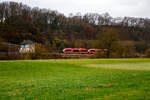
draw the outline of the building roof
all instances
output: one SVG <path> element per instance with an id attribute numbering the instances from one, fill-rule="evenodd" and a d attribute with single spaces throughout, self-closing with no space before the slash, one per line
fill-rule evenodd
<path id="1" fill-rule="evenodd" d="M 28 44 L 32 44 L 34 43 L 30 40 L 25 40 L 20 44 L 23 45 Z"/>

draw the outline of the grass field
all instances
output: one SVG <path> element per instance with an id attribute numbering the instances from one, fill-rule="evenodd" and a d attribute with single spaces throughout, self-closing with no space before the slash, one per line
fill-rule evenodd
<path id="1" fill-rule="evenodd" d="M 24 61 L 0 61 L 0 100 L 150 100 L 150 59 L 105 59 L 97 60 L 99 59 L 89 60 L 83 59 L 81 60 L 46 60 Z"/>

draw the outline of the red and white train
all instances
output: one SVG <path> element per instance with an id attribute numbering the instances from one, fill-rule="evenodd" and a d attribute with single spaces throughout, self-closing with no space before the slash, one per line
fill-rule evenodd
<path id="1" fill-rule="evenodd" d="M 100 49 L 91 49 L 77 48 L 65 48 L 64 50 L 63 48 L 63 53 L 68 54 L 92 54 L 100 52 L 107 52 L 107 49 L 102 49 L 104 50 Z"/>

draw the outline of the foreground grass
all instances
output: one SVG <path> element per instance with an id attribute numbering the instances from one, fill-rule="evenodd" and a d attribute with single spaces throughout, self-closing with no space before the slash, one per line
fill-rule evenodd
<path id="1" fill-rule="evenodd" d="M 0 100 L 25 100 L 23 99 L 32 100 L 150 100 L 150 59 L 113 59 L 105 60 L 107 59 L 99 60 L 98 59 L 92 60 L 87 60 L 83 59 L 83 60 L 44 60 L 30 61 L 1 61 L 0 64 Z"/>

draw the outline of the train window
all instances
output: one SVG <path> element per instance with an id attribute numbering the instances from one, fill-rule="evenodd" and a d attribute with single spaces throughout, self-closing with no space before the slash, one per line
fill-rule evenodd
<path id="1" fill-rule="evenodd" d="M 87 52 L 89 50 L 81 50 L 81 52 Z"/>
<path id="2" fill-rule="evenodd" d="M 71 52 L 71 50 L 64 50 L 67 52 Z"/>
<path id="3" fill-rule="evenodd" d="M 95 50 L 91 50 L 91 52 L 95 52 Z"/>
<path id="4" fill-rule="evenodd" d="M 79 50 L 73 50 L 73 52 L 79 52 Z"/>

